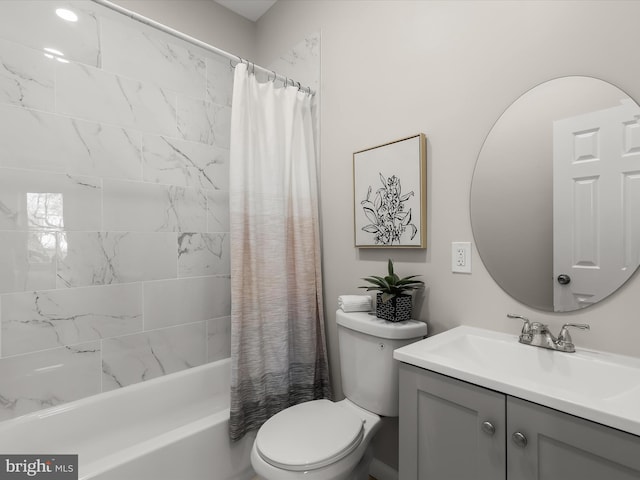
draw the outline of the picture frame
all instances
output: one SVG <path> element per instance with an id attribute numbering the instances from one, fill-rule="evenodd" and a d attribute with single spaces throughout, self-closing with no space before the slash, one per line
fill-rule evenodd
<path id="1" fill-rule="evenodd" d="M 361 248 L 426 248 L 426 136 L 421 133 L 412 136 L 353 153 L 354 230 L 355 246 Z"/>

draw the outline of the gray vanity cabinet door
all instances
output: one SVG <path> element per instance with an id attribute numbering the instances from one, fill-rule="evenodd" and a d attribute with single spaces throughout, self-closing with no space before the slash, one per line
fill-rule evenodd
<path id="1" fill-rule="evenodd" d="M 505 395 L 409 365 L 400 363 L 399 480 L 505 480 Z"/>
<path id="2" fill-rule="evenodd" d="M 508 397 L 507 404 L 508 415 L 507 420 L 507 475 L 509 480 L 640 480 L 640 438 L 617 430 L 516 398 Z M 513 433 L 519 433 L 526 438 L 526 446 L 521 437 L 512 438 Z"/>

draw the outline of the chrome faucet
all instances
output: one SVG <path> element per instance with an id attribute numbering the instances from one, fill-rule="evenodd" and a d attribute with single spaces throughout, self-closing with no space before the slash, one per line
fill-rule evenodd
<path id="1" fill-rule="evenodd" d="M 586 324 L 578 324 L 568 323 L 564 324 L 557 338 L 551 332 L 548 325 L 543 324 L 539 322 L 532 322 L 528 319 L 522 316 L 513 314 L 507 314 L 507 317 L 523 320 L 524 324 L 518 342 L 528 345 L 571 353 L 576 351 L 568 330 L 569 327 L 584 329 L 589 330 L 590 326 Z"/>

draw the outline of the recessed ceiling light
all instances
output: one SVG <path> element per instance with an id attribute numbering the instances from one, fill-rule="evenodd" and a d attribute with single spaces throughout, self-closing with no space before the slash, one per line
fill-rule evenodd
<path id="1" fill-rule="evenodd" d="M 77 14 L 70 10 L 63 8 L 59 8 L 57 9 L 56 10 L 56 14 L 61 18 L 67 21 L 74 22 L 78 21 L 78 17 Z"/>
<path id="2" fill-rule="evenodd" d="M 65 59 L 66 58 L 55 57 L 56 60 L 61 63 L 70 63 L 69 60 Z"/>

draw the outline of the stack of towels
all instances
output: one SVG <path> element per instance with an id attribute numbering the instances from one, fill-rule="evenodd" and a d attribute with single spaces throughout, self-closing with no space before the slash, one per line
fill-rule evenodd
<path id="1" fill-rule="evenodd" d="M 368 312 L 372 310 L 372 298 L 368 295 L 342 295 L 338 297 L 338 307 L 342 309 L 345 312 Z"/>

